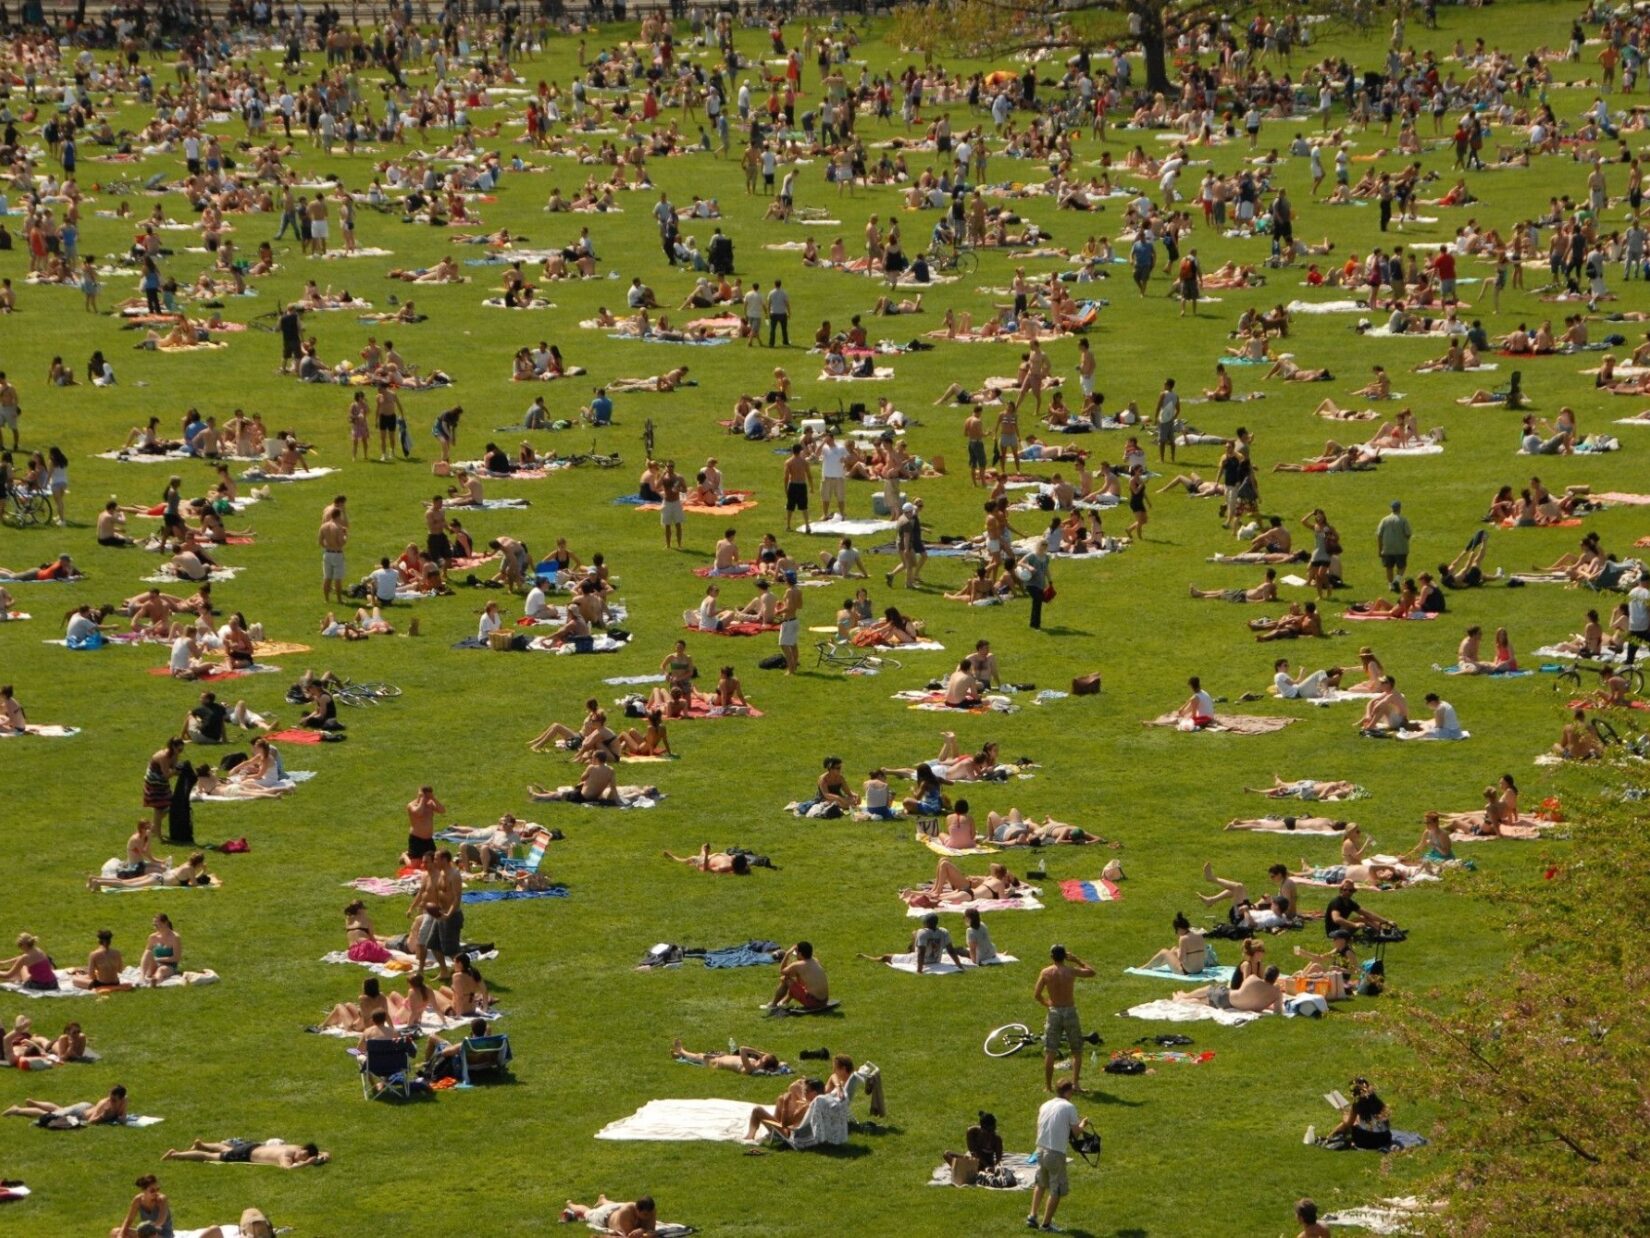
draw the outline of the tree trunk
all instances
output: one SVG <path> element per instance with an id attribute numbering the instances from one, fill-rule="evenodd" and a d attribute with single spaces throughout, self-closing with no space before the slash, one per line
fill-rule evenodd
<path id="1" fill-rule="evenodd" d="M 1153 92 L 1171 94 L 1174 88 L 1168 77 L 1162 6 L 1159 0 L 1127 0 L 1127 11 L 1140 20 L 1140 32 L 1138 39 L 1144 63 L 1146 88 Z"/>

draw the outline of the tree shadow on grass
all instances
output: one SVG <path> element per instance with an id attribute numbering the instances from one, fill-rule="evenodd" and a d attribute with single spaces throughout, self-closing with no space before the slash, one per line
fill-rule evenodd
<path id="1" fill-rule="evenodd" d="M 1089 1088 L 1080 1090 L 1085 1099 L 1102 1105 L 1114 1105 L 1126 1107 L 1142 1107 L 1146 1102 L 1138 1100 L 1132 1100 L 1107 1092 Z"/>

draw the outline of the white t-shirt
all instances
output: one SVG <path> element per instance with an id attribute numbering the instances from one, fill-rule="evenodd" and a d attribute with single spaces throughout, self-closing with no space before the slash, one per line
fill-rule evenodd
<path id="1" fill-rule="evenodd" d="M 846 547 L 838 550 L 834 563 L 835 574 L 846 577 L 858 569 L 861 562 L 860 552 L 854 547 Z"/>
<path id="2" fill-rule="evenodd" d="M 1299 697 L 1300 692 L 1289 674 L 1285 671 L 1279 671 L 1274 676 L 1274 683 L 1277 695 L 1283 699 L 1295 699 Z"/>
<path id="3" fill-rule="evenodd" d="M 953 947 L 949 931 L 943 928 L 930 929 L 925 927 L 916 934 L 915 942 L 916 952 L 926 966 L 932 966 L 942 961 Z"/>
<path id="4" fill-rule="evenodd" d="M 744 301 L 745 315 L 748 319 L 760 319 L 763 315 L 764 300 L 762 296 L 758 291 L 752 290 L 746 294 Z"/>
<path id="5" fill-rule="evenodd" d="M 1434 709 L 1434 727 L 1435 733 L 1441 736 L 1458 736 L 1463 733 L 1454 707 L 1448 702 L 1440 701 Z"/>
<path id="6" fill-rule="evenodd" d="M 997 954 L 983 920 L 981 924 L 969 928 L 966 933 L 966 942 L 970 953 L 976 957 L 978 963 L 983 964 L 997 959 Z"/>
<path id="7" fill-rule="evenodd" d="M 747 413 L 743 427 L 746 436 L 750 437 L 762 433 L 763 420 L 759 410 L 753 408 Z"/>
<path id="8" fill-rule="evenodd" d="M 371 573 L 370 578 L 373 583 L 375 596 L 381 602 L 390 602 L 394 600 L 399 583 L 399 576 L 395 569 L 382 567 Z"/>
<path id="9" fill-rule="evenodd" d="M 1195 717 L 1208 718 L 1213 717 L 1215 713 L 1214 703 L 1210 694 L 1205 690 L 1200 689 L 1193 694 L 1193 712 Z"/>
<path id="10" fill-rule="evenodd" d="M 1038 1148 L 1064 1153 L 1068 1148 L 1071 1131 L 1081 1119 L 1077 1109 L 1070 1101 L 1056 1096 L 1044 1103 L 1038 1111 L 1036 1143 Z"/>
<path id="11" fill-rule="evenodd" d="M 502 620 L 495 614 L 484 611 L 479 618 L 477 634 L 478 639 L 485 642 L 491 633 L 498 630 L 502 627 Z"/>
<path id="12" fill-rule="evenodd" d="M 546 596 L 543 589 L 535 584 L 526 597 L 524 604 L 524 616 L 529 617 L 536 617 L 546 608 Z"/>
<path id="13" fill-rule="evenodd" d="M 76 614 L 68 622 L 66 630 L 66 639 L 78 642 L 90 639 L 97 632 L 97 626 L 88 616 Z"/>
<path id="14" fill-rule="evenodd" d="M 173 672 L 180 672 L 188 669 L 191 659 L 190 640 L 186 637 L 178 637 L 173 641 L 169 661 L 169 669 Z"/>
<path id="15" fill-rule="evenodd" d="M 821 472 L 821 479 L 841 479 L 845 477 L 844 465 L 848 455 L 848 449 L 840 443 L 830 443 L 823 446 L 820 454 Z"/>
<path id="16" fill-rule="evenodd" d="M 1630 630 L 1640 632 L 1650 630 L 1650 589 L 1643 582 L 1630 590 L 1627 596 L 1628 614 L 1628 625 Z"/>

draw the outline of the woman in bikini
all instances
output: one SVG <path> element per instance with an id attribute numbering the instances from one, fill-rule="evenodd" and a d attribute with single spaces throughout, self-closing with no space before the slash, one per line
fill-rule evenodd
<path id="1" fill-rule="evenodd" d="M 1160 950 L 1141 966 L 1143 970 L 1163 969 L 1186 975 L 1197 975 L 1203 971 L 1208 961 L 1208 952 L 1202 933 L 1192 929 L 1188 920 L 1182 913 L 1177 913 L 1172 922 L 1172 928 L 1177 938 L 1175 946 Z"/>
<path id="2" fill-rule="evenodd" d="M 632 728 L 619 733 L 616 740 L 622 757 L 668 757 L 674 755 L 671 751 L 661 710 L 653 710 L 648 715 L 648 723 L 645 733 Z"/>
<path id="3" fill-rule="evenodd" d="M 934 880 L 929 886 L 903 891 L 902 896 L 912 906 L 954 905 L 979 900 L 1000 900 L 1014 898 L 1025 884 L 1000 863 L 991 863 L 987 876 L 967 876 L 949 859 L 941 859 L 936 869 Z"/>
<path id="4" fill-rule="evenodd" d="M 147 940 L 139 969 L 142 979 L 152 987 L 182 973 L 182 949 L 181 940 L 168 916 L 159 912 L 153 919 L 153 931 Z"/>
<path id="5" fill-rule="evenodd" d="M 336 1004 L 319 1026 L 309 1029 L 316 1031 L 338 1029 L 353 1033 L 361 1033 L 371 1026 L 374 1014 L 379 1010 L 385 1011 L 398 1026 L 409 1026 L 396 1020 L 388 997 L 381 992 L 379 979 L 374 975 L 363 979 L 361 994 L 355 1002 L 343 1002 Z"/>

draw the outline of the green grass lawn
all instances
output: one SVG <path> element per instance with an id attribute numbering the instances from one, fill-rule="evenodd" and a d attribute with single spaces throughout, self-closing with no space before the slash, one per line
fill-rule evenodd
<path id="1" fill-rule="evenodd" d="M 278 377 L 279 337 L 254 330 L 230 336 L 227 352 L 156 355 L 66 289 L 24 287 L 25 253 L 0 255 L 22 312 L 0 321 L 0 365 L 21 388 L 25 448 L 60 444 L 72 459 L 71 527 L 0 533 L 0 564 L 22 568 L 68 549 L 91 575 L 83 584 L 13 588 L 34 621 L 0 629 L 0 672 L 37 720 L 84 727 L 76 739 L 0 744 L 15 872 L 0 927 L 35 932 L 60 963 L 79 962 L 105 926 L 135 962 L 156 910 L 174 917 L 192 964 L 220 972 L 219 986 L 62 1004 L 0 996 L 0 1016 L 83 1021 L 103 1061 L 0 1080 L 0 1096 L 83 1100 L 122 1082 L 158 1128 L 51 1134 L 8 1121 L 0 1175 L 28 1181 L 36 1196 L 5 1214 L 18 1233 L 87 1234 L 119 1222 L 136 1175 L 158 1171 L 181 1226 L 231 1220 L 253 1202 L 296 1233 L 525 1234 L 549 1221 L 567 1197 L 656 1195 L 663 1216 L 724 1234 L 953 1234 L 1017 1226 L 1027 1197 L 927 1189 L 927 1173 L 982 1108 L 996 1112 L 1009 1148 L 1027 1150 L 1043 1088 L 1036 1060 L 987 1061 L 978 1047 L 991 1026 L 1038 1015 L 1030 990 L 1050 943 L 1062 941 L 1099 970 L 1078 992 L 1084 1020 L 1114 1047 L 1167 1028 L 1112 1016 L 1171 987 L 1120 973 L 1167 943 L 1174 912 L 1194 913 L 1202 862 L 1261 887 L 1270 862 L 1332 859 L 1332 842 L 1222 833 L 1222 822 L 1267 807 L 1241 790 L 1271 776 L 1355 778 L 1373 793 L 1352 812 L 1386 851 L 1410 847 L 1423 810 L 1474 808 L 1483 786 L 1511 770 L 1531 805 L 1571 784 L 1530 764 L 1565 718 L 1549 679 L 1463 680 L 1440 676 L 1466 623 L 1508 627 L 1520 654 L 1577 630 L 1593 597 L 1549 587 L 1456 594 L 1440 622 L 1351 626 L 1351 635 L 1280 651 L 1309 666 L 1348 663 L 1370 642 L 1413 700 L 1442 690 L 1474 734 L 1464 745 L 1371 743 L 1356 736 L 1354 707 L 1255 706 L 1299 721 L 1273 737 L 1186 736 L 1139 723 L 1180 703 L 1192 673 L 1223 698 L 1265 688 L 1278 647 L 1255 645 L 1241 625 L 1255 611 L 1188 601 L 1185 586 L 1252 584 L 1259 571 L 1204 563 L 1232 545 L 1209 502 L 1156 498 L 1146 542 L 1098 563 L 1056 564 L 1058 596 L 1033 634 L 1023 604 L 977 610 L 941 599 L 963 567 L 933 560 L 921 592 L 871 592 L 923 618 L 949 652 L 909 655 L 903 671 L 867 678 L 759 672 L 773 639 L 690 641 L 701 668 L 733 662 L 765 717 L 672 726 L 678 763 L 630 769 L 668 793 L 655 811 L 604 814 L 528 803 L 526 783 L 570 781 L 570 767 L 524 746 L 551 718 L 573 723 L 603 677 L 650 673 L 671 644 L 724 522 L 748 545 L 783 525 L 779 456 L 718 429 L 740 391 L 765 391 L 773 364 L 787 366 L 803 407 L 888 396 L 921 422 L 910 443 L 953 462 L 953 476 L 916 483 L 933 535 L 978 532 L 978 494 L 959 476 L 962 413 L 929 405 L 945 384 L 1013 372 L 1015 348 L 949 345 L 892 360 L 893 382 L 827 386 L 804 353 L 619 343 L 577 326 L 639 274 L 674 306 L 690 277 L 663 269 L 646 192 L 623 195 L 623 215 L 546 216 L 540 209 L 552 185 L 571 195 L 590 169 L 546 158 L 549 173 L 508 176 L 482 218 L 549 246 L 590 226 L 607 280 L 544 285 L 557 310 L 524 315 L 479 308 L 497 271 L 471 267 L 467 286 L 409 289 L 383 272 L 479 251 L 363 209 L 359 239 L 395 257 L 323 264 L 279 242 L 281 269 L 224 311 L 238 321 L 269 313 L 311 279 L 373 300 L 413 295 L 430 321 L 386 330 L 334 312 L 305 319 L 329 363 L 387 335 L 410 361 L 454 376 L 454 390 L 405 397 L 416 456 L 393 464 L 348 462 L 347 392 Z M 223 418 L 240 406 L 311 441 L 339 476 L 278 489 L 247 516 L 259 540 L 223 556 L 246 569 L 216 594 L 277 638 L 316 646 L 224 691 L 291 720 L 281 693 L 306 665 L 399 684 L 401 700 L 348 716 L 350 742 L 284 754 L 319 775 L 284 802 L 200 806 L 198 837 L 248 837 L 250 854 L 218 858 L 222 890 L 93 896 L 80 883 L 121 845 L 138 813 L 143 764 L 193 704 L 198 689 L 146 674 L 165 657 L 156 646 L 75 655 L 49 645 L 68 606 L 132 595 L 153 558 L 95 546 L 91 522 L 103 501 L 158 502 L 168 470 L 95 459 L 153 414 L 172 428 L 189 404 Z M 1328 1019 L 1189 1030 L 1213 1061 L 1130 1078 L 1092 1073 L 1081 1107 L 1106 1135 L 1103 1170 L 1079 1169 L 1061 1221 L 1087 1234 L 1284 1233 L 1295 1197 L 1351 1204 L 1390 1194 L 1458 1155 L 1427 1096 L 1389 1094 L 1397 1125 L 1437 1135 L 1431 1149 L 1381 1161 L 1302 1147 L 1304 1127 L 1333 1121 L 1319 1095 L 1399 1061 L 1381 1000 L 1336 1009 Z M 468 935 L 500 947 L 487 973 L 518 1056 L 514 1082 L 400 1107 L 364 1103 L 343 1042 L 301 1033 L 365 974 L 317 961 L 342 943 L 343 881 L 391 871 L 406 830 L 402 806 L 424 781 L 468 824 L 514 812 L 566 830 L 546 862 L 571 899 L 470 909 Z M 421 636 L 323 643 L 315 526 L 334 492 L 350 496 L 352 575 L 421 536 L 438 411 L 463 404 L 462 458 L 543 393 L 558 416 L 573 412 L 594 383 L 686 363 L 700 386 L 671 395 L 619 396 L 613 428 L 527 435 L 540 449 L 620 451 L 626 466 L 488 486 L 533 505 L 465 520 L 474 533 L 607 554 L 637 636 L 618 656 L 579 660 L 455 651 L 491 594 L 468 590 L 395 613 Z M 934 870 L 905 825 L 796 821 L 782 812 L 835 752 L 855 781 L 876 762 L 909 766 L 934 754 L 943 728 L 1041 763 L 1034 779 L 976 789 L 974 808 L 1050 813 L 1123 843 L 1124 900 L 993 918 L 994 940 L 1020 964 L 956 979 L 912 978 L 853 957 L 902 948 L 911 928 L 894 893 Z M 1309 456 L 1346 429 L 1310 413 L 1384 362 L 1423 427 L 1447 426 L 1447 452 L 1352 476 L 1263 475 L 1264 506 L 1292 523 L 1321 503 L 1347 539 L 1348 601 L 1379 593 L 1373 526 L 1397 497 L 1417 529 L 1412 571 L 1453 557 L 1502 483 L 1645 489 L 1637 430 L 1615 456 L 1519 460 L 1515 413 L 1459 407 L 1454 398 L 1507 375 L 1412 375 L 1440 345 L 1362 340 L 1340 316 L 1299 317 L 1290 347 L 1333 383 L 1265 386 L 1265 401 L 1187 409 L 1203 431 L 1254 430 L 1258 467 Z M 656 1097 L 719 1096 L 769 1104 L 778 1087 L 676 1066 L 667 1049 L 678 1034 L 703 1049 L 733 1037 L 789 1056 L 822 1044 L 883 1067 L 892 1117 L 841 1155 L 745 1157 L 735 1145 L 596 1143 L 594 1131 Z M 840 231 L 856 254 L 867 213 L 897 213 L 913 251 L 933 224 L 884 188 L 839 198 L 817 163 L 802 170 L 799 205 L 829 207 L 841 229 L 763 223 L 734 160 L 698 154 L 648 165 L 678 205 L 695 193 L 720 198 L 743 277 L 793 290 L 793 339 L 872 308 L 881 286 L 763 249 L 813 230 L 824 247 Z M 1109 407 L 1207 383 L 1239 309 L 1299 296 L 1296 270 L 1181 319 L 1162 276 L 1144 301 L 1116 267 L 1092 342 Z M 1394 988 L 1444 1005 L 1515 952 L 1469 875 L 1369 902 L 1412 930 L 1387 961 Z M 1481 204 L 1381 239 L 1374 208 L 1316 208 L 1299 158 L 1279 173 L 1298 205 L 1297 234 L 1350 250 L 1445 243 L 1468 216 L 1504 229 L 1584 182 L 1585 168 L 1566 159 L 1471 178 Z M 634 972 L 655 941 L 717 948 L 753 937 L 814 941 L 842 1015 L 810 1022 L 763 1020 L 772 970 Z M 648 418 L 661 453 L 690 471 L 711 454 L 761 505 L 731 521 L 692 516 L 685 551 L 663 551 L 656 518 L 610 502 L 634 483 Z M 888 696 L 939 675 L 979 637 L 993 640 L 1008 680 L 1064 689 L 1076 672 L 1103 671 L 1105 693 L 978 719 L 909 712 Z M 298 1175 L 159 1164 L 167 1147 L 231 1136 L 319 1141 L 335 1163 Z M 1410 38 L 1440 51 L 1482 32 L 1508 50 L 1564 43 L 1569 11 L 1509 4 L 1456 12 Z M 1590 432 L 1639 406 L 1593 393 L 1586 357 L 1523 363 L 1525 386 L 1544 415 L 1570 403 Z M 1015 260 L 987 253 L 977 279 L 929 292 L 927 316 L 872 324 L 872 338 L 910 339 L 950 304 L 982 314 Z M 713 881 L 659 858 L 707 842 L 765 851 L 779 871 Z M 544 338 L 591 377 L 539 388 L 508 383 L 510 354 Z M 1527 568 L 1572 547 L 1573 530 L 1495 533 L 1486 567 Z M 1120 214 L 1059 214 L 1044 200 L 1024 208 L 1062 246 L 1117 232 Z M 47 389 L 46 365 L 58 353 L 81 372 L 94 347 L 111 356 L 120 385 Z M 1539 881 L 1545 844 L 1474 848 L 1481 873 Z M 1564 313 L 1528 292 L 1473 306 L 1493 331 Z M 81 251 L 112 254 L 130 240 L 103 194 L 87 209 Z M 293 165 L 364 189 L 376 155 L 325 158 L 302 145 Z M 80 181 L 182 174 L 181 157 L 104 166 L 84 144 Z M 1618 553 L 1648 530 L 1636 508 L 1615 508 L 1586 521 Z M 1050 880 L 1096 877 L 1112 851 L 1068 848 L 1046 855 Z M 1265 258 L 1265 242 L 1194 236 L 1205 265 Z M 574 39 L 560 39 L 522 73 L 567 83 L 576 71 Z M 165 272 L 187 282 L 208 262 L 179 231 Z M 858 50 L 875 73 L 909 60 L 877 30 Z M 842 590 L 805 590 L 805 623 L 829 623 Z M 267 216 L 234 219 L 243 253 L 275 230 Z M 1378 63 L 1379 45 L 1331 36 L 1322 50 Z M 405 903 L 369 899 L 381 929 L 394 930 Z M 1176 464 L 1211 475 L 1218 449 L 1197 447 Z M 1555 89 L 1554 107 L 1573 116 L 1592 92 Z M 1072 374 L 1076 344 L 1049 346 L 1057 373 Z M 135 280 L 108 279 L 103 308 L 135 292 Z M 798 535 L 782 539 L 799 559 L 831 543 Z M 1298 126 L 1269 123 L 1262 144 L 1284 148 Z M 1141 135 L 1114 131 L 1106 147 L 1119 159 Z M 1248 156 L 1234 144 L 1211 152 L 1224 171 Z M 992 178 L 1039 175 L 995 157 Z M 1388 143 L 1374 131 L 1354 137 L 1360 157 Z M 868 515 L 871 486 L 857 485 L 849 514 Z M 1261 389 L 1258 370 L 1234 370 L 1239 392 Z M 1079 440 L 1115 461 L 1120 438 Z M 1450 153 L 1429 149 L 1425 164 L 1448 177 Z M 116 120 L 135 127 L 145 112 L 123 99 Z M 205 489 L 205 467 L 188 466 L 185 491 Z M 904 129 L 865 121 L 877 141 Z"/>

